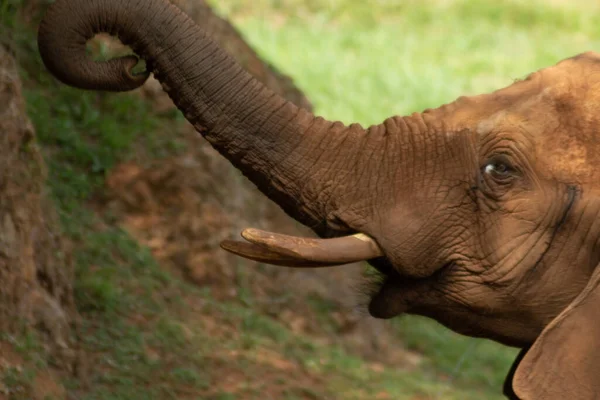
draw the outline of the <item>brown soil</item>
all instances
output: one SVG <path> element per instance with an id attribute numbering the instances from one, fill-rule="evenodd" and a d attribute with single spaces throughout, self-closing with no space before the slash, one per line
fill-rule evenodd
<path id="1" fill-rule="evenodd" d="M 0 381 L 0 400 L 19 398 L 31 398 L 32 400 L 61 399 L 65 398 L 66 394 L 65 389 L 60 382 L 60 375 L 54 370 L 49 368 L 40 371 L 36 371 L 33 381 L 28 385 L 9 387 Z M 29 364 L 23 354 L 16 351 L 13 346 L 6 342 L 0 342 L 0 376 L 5 376 L 11 369 L 19 372 L 26 368 L 30 368 Z"/>
<path id="2" fill-rule="evenodd" d="M 71 323 L 76 319 L 72 294 L 73 270 L 68 250 L 57 226 L 55 214 L 51 204 L 44 196 L 45 168 L 42 158 L 34 140 L 34 128 L 26 116 L 20 81 L 13 57 L 7 49 L 0 44 L 0 146 L 0 283 L 0 333 L 14 332 L 26 326 L 35 327 L 47 337 L 49 350 L 65 361 L 72 357 Z"/>

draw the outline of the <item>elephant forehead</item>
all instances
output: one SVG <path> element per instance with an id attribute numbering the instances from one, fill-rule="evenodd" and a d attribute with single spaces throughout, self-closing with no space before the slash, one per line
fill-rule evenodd
<path id="1" fill-rule="evenodd" d="M 600 53 L 587 52 L 560 62 L 554 66 L 540 70 L 509 86 L 489 94 L 461 98 L 429 113 L 431 119 L 444 121 L 442 126 L 451 127 L 450 132 L 472 132 L 474 140 L 480 144 L 496 137 L 502 136 L 514 142 L 538 172 L 548 177 L 565 181 L 590 182 L 600 181 L 600 102 Z"/>
<path id="2" fill-rule="evenodd" d="M 509 111 L 502 110 L 483 120 L 477 125 L 477 132 L 481 141 L 489 142 L 490 136 L 509 139 L 528 160 L 540 175 L 566 182 L 587 182 L 595 180 L 599 174 L 600 156 L 600 122 L 592 112 L 583 108 L 576 110 L 565 110 L 563 106 L 552 101 L 552 90 L 546 90 Z M 597 107 L 598 115 L 600 115 L 600 107 Z"/>
<path id="3" fill-rule="evenodd" d="M 474 128 L 480 138 L 487 138 L 491 135 L 505 135 L 515 142 L 526 155 L 540 173 L 564 181 L 590 182 L 598 180 L 600 160 L 600 56 L 595 53 L 585 53 L 533 74 L 526 79 L 489 95 L 478 97 L 480 118 Z"/>
<path id="4" fill-rule="evenodd" d="M 554 140 L 548 141 L 539 148 L 539 165 L 538 169 L 547 172 L 554 178 L 564 182 L 587 182 L 591 181 L 595 178 L 597 166 L 600 161 L 598 155 L 588 149 L 585 144 L 573 137 L 559 136 Z"/>
<path id="5" fill-rule="evenodd" d="M 600 156 L 600 55 L 590 52 L 566 60 L 542 74 L 542 83 L 547 82 L 542 95 L 548 100 L 544 101 L 550 108 L 541 111 L 535 120 L 537 125 L 530 131 L 535 133 L 535 141 L 539 160 L 556 178 L 565 181 L 596 182 L 599 174 Z"/>

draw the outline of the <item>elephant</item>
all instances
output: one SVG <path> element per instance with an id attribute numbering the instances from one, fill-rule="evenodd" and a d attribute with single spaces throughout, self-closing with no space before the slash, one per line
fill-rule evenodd
<path id="1" fill-rule="evenodd" d="M 391 318 L 405 313 L 426 316 L 463 335 L 486 338 L 522 349 L 507 376 L 504 391 L 506 397 L 524 399 L 600 398 L 600 324 L 596 309 L 600 303 L 600 54 L 588 52 L 562 61 L 492 93 L 460 98 L 451 103 L 406 116 L 394 116 L 370 127 L 326 120 L 281 98 L 251 77 L 189 18 L 167 0 L 56 0 L 47 10 L 38 30 L 39 51 L 47 69 L 63 83 L 87 90 L 128 91 L 141 86 L 152 73 L 195 129 L 265 194 L 293 218 L 315 231 L 317 238 L 294 237 L 250 228 L 241 233 L 245 241 L 224 240 L 222 247 L 241 256 L 267 263 L 299 268 L 332 267 L 365 260 L 382 276 L 370 299 L 367 311 L 375 318 Z M 98 32 L 108 32 L 133 48 L 135 54 L 102 62 L 92 61 L 86 53 L 85 42 Z M 145 72 L 131 72 L 140 57 L 146 61 Z"/>

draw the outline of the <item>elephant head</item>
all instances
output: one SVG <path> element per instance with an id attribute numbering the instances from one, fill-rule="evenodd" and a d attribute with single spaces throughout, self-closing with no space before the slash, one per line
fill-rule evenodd
<path id="1" fill-rule="evenodd" d="M 39 30 L 39 50 L 48 69 L 62 82 L 85 89 L 123 91 L 139 87 L 152 72 L 188 120 L 224 156 L 292 217 L 316 231 L 320 239 L 297 238 L 254 230 L 244 231 L 247 243 L 227 241 L 222 246 L 243 256 L 276 264 L 300 267 L 339 265 L 365 259 L 385 277 L 370 301 L 369 310 L 374 317 L 390 318 L 403 313 L 426 315 L 461 333 L 524 348 L 509 376 L 508 394 L 524 399 L 597 398 L 600 394 L 600 323 L 596 310 L 600 305 L 600 217 L 600 54 L 588 53 L 560 62 L 492 94 L 461 98 L 450 104 L 403 117 L 392 117 L 370 128 L 327 121 L 280 98 L 253 79 L 188 18 L 166 0 L 57 0 L 48 10 Z M 138 60 L 135 55 L 98 63 L 87 58 L 85 42 L 100 31 L 116 35 L 147 62 L 147 72 L 137 75 L 130 72 Z"/>

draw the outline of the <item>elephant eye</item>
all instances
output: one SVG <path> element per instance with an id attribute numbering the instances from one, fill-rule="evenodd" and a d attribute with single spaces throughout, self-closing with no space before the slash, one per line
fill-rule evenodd
<path id="1" fill-rule="evenodd" d="M 508 162 L 502 159 L 494 159 L 485 164 L 483 171 L 485 174 L 491 177 L 495 180 L 501 183 L 505 183 L 515 175 L 515 169 Z"/>

